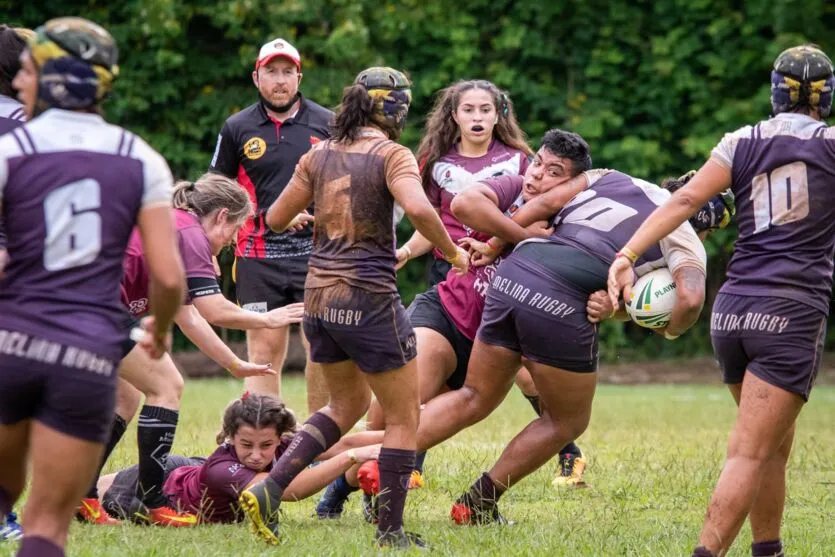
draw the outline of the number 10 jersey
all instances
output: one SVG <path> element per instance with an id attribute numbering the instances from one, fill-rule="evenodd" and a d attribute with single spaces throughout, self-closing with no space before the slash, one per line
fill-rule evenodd
<path id="1" fill-rule="evenodd" d="M 141 208 L 156 204 L 170 204 L 172 178 L 166 162 L 141 139 L 93 114 L 51 109 L 0 139 L 0 203 L 8 237 L 9 263 L 0 282 L 0 327 L 89 350 L 96 354 L 116 360 L 120 359 L 124 310 L 120 302 L 120 280 L 125 249 Z"/>
<path id="2" fill-rule="evenodd" d="M 774 296 L 795 300 L 828 314 L 831 295 L 835 244 L 835 129 L 806 115 L 782 113 L 773 118 L 726 135 L 712 152 L 712 160 L 732 171 L 732 188 L 736 198 L 739 235 L 727 272 L 728 279 L 720 291 L 739 295 Z"/>

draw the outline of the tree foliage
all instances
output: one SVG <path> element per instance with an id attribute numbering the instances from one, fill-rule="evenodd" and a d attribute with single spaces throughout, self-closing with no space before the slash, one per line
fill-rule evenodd
<path id="1" fill-rule="evenodd" d="M 324 105 L 336 106 L 343 88 L 364 66 L 389 65 L 408 71 L 414 83 L 414 103 L 403 141 L 414 148 L 436 91 L 458 79 L 487 78 L 508 91 L 534 147 L 545 130 L 559 126 L 582 134 L 591 146 L 596 167 L 611 167 L 655 182 L 699 166 L 724 133 L 769 115 L 768 73 L 772 62 L 782 48 L 811 41 L 831 52 L 835 51 L 831 30 L 835 21 L 835 2 L 809 0 L 800 7 L 792 0 L 755 0 L 724 2 L 713 0 L 610 1 L 586 0 L 543 2 L 504 0 L 289 0 L 126 0 L 122 2 L 51 0 L 47 3 L 0 0 L 3 21 L 33 27 L 51 17 L 79 14 L 107 26 L 121 46 L 122 72 L 106 110 L 108 118 L 142 135 L 167 158 L 176 176 L 195 177 L 206 170 L 222 121 L 256 98 L 250 75 L 259 45 L 279 35 L 294 43 L 303 55 L 303 93 Z M 606 323 L 601 340 L 604 356 L 641 354 L 667 356 L 709 351 L 706 311 L 699 326 L 674 344 L 648 340 L 646 330 Z M 736 232 L 728 229 L 710 238 L 709 304 L 723 277 Z M 407 301 L 423 288 L 424 265 L 413 262 L 400 273 L 401 292 Z M 403 238 L 410 233 L 406 222 L 399 232 Z"/>

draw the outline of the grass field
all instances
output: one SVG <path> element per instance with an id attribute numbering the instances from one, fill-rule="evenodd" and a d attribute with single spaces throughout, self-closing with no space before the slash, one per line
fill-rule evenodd
<path id="1" fill-rule="evenodd" d="M 696 540 L 709 494 L 720 470 L 734 409 L 730 396 L 719 386 L 600 386 L 589 430 L 579 442 L 591 461 L 586 476 L 590 489 L 555 490 L 550 485 L 556 466 L 548 466 L 510 491 L 501 501 L 502 512 L 517 523 L 510 527 L 461 528 L 450 525 L 448 514 L 452 500 L 495 460 L 508 439 L 532 418 L 532 410 L 516 390 L 492 417 L 431 452 L 427 460 L 427 487 L 410 493 L 407 505 L 407 527 L 424 535 L 436 554 L 489 556 L 534 555 L 644 555 L 661 556 L 688 555 Z M 373 528 L 362 520 L 359 495 L 353 495 L 341 520 L 321 522 L 311 517 L 317 496 L 301 503 L 283 505 L 283 545 L 273 549 L 256 541 L 244 526 L 207 526 L 177 531 L 134 526 L 107 528 L 73 525 L 68 555 L 77 556 L 364 555 L 374 553 L 371 543 Z M 783 538 L 789 555 L 832 555 L 835 537 L 835 387 L 818 387 L 801 417 L 789 474 L 789 494 Z M 213 449 L 221 411 L 227 401 L 239 394 L 239 383 L 229 380 L 189 381 L 174 452 L 192 455 L 208 455 Z M 134 430 L 132 426 L 108 468 L 113 469 L 136 462 Z M 285 395 L 292 408 L 304 408 L 303 383 L 299 377 L 285 378 Z M 746 527 L 729 555 L 749 555 L 750 533 Z M 12 555 L 15 545 L 0 545 L 0 556 Z"/>

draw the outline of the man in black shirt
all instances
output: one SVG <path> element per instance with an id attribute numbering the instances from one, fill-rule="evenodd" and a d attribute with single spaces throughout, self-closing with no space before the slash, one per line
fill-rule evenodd
<path id="1" fill-rule="evenodd" d="M 255 213 L 238 234 L 234 271 L 238 302 L 245 309 L 262 312 L 303 300 L 308 259 L 312 246 L 312 226 L 306 225 L 297 230 L 279 234 L 272 232 L 264 221 L 266 211 L 288 183 L 300 158 L 316 143 L 329 137 L 332 112 L 302 96 L 298 89 L 302 79 L 300 54 L 292 45 L 283 39 L 275 39 L 265 44 L 260 50 L 252 77 L 259 94 L 258 102 L 229 117 L 223 125 L 209 170 L 235 179 L 248 192 L 255 207 Z M 247 331 L 248 359 L 253 362 L 271 363 L 274 369 L 281 370 L 287 351 L 288 329 Z M 309 411 L 313 412 L 328 403 L 327 390 L 318 367 L 308 357 L 305 373 L 307 379 Z M 253 377 L 245 380 L 245 388 L 254 392 L 280 394 L 280 381 L 272 377 Z"/>

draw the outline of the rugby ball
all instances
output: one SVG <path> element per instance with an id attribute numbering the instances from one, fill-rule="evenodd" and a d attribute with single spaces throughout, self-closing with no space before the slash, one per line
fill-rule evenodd
<path id="1" fill-rule="evenodd" d="M 626 310 L 631 320 L 642 327 L 651 328 L 662 328 L 668 324 L 676 299 L 676 285 L 672 275 L 667 268 L 660 268 L 649 272 L 640 277 L 632 287 L 632 300 L 626 304 Z"/>

